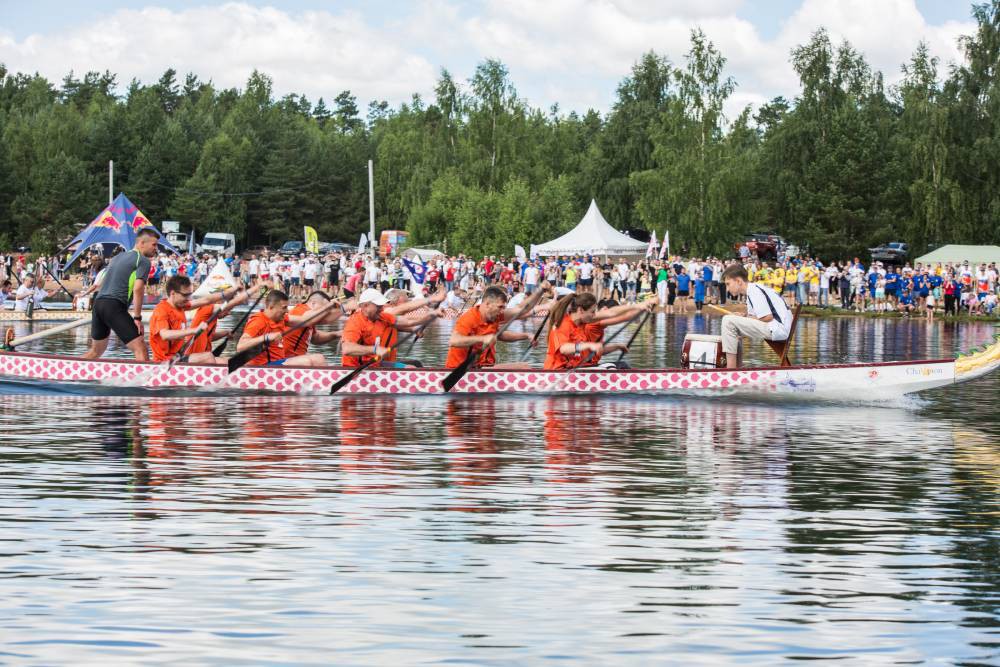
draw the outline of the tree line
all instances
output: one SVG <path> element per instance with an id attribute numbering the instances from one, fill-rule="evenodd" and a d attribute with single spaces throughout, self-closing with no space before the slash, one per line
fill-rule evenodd
<path id="1" fill-rule="evenodd" d="M 695 254 L 726 253 L 744 233 L 772 230 L 826 258 L 864 253 L 866 247 L 890 240 L 907 241 L 916 252 L 944 243 L 1000 243 L 1000 92 L 996 70 L 1000 57 L 1000 0 L 972 7 L 977 31 L 960 39 L 965 61 L 943 69 L 924 44 L 917 44 L 898 85 L 890 86 L 847 41 L 835 45 L 823 28 L 789 54 L 801 87 L 794 99 L 777 98 L 727 119 L 722 112 L 737 83 L 726 74 L 726 59 L 699 29 L 692 32 L 689 50 L 680 64 L 654 52 L 643 54 L 617 88 L 615 102 L 607 114 L 532 108 L 519 94 L 504 63 L 486 59 L 464 84 L 442 69 L 431 100 L 416 95 L 396 108 L 376 99 L 363 112 L 350 90 L 314 103 L 298 94 L 275 98 L 270 77 L 255 70 L 243 89 L 221 89 L 188 73 L 182 82 L 171 68 L 153 85 L 131 81 L 122 95 L 113 72 L 69 73 L 58 86 L 38 75 L 9 72 L 0 64 L 0 248 L 26 242 L 39 251 L 52 250 L 104 207 L 107 161 L 115 160 L 116 183 L 152 220 L 177 219 L 186 230 L 234 232 L 244 245 L 301 238 L 303 225 L 315 227 L 323 240 L 354 242 L 368 226 L 367 160 L 374 159 L 377 229 L 407 229 L 414 244 L 446 244 L 449 253 L 510 254 L 514 244 L 542 243 L 572 228 L 593 198 L 618 229 L 670 231 L 673 248 Z"/>

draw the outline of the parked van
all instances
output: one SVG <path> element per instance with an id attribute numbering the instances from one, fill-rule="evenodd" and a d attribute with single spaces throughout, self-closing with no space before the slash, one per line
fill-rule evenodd
<path id="1" fill-rule="evenodd" d="M 222 256 L 235 255 L 236 251 L 236 242 L 234 234 L 213 232 L 205 234 L 200 243 L 201 252 L 210 252 Z"/>

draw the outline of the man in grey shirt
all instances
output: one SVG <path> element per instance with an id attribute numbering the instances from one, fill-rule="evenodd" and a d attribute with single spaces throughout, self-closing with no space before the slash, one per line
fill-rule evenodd
<path id="1" fill-rule="evenodd" d="M 151 269 L 150 258 L 156 256 L 159 233 L 151 227 L 145 227 L 138 232 L 134 248 L 112 259 L 106 271 L 93 307 L 90 349 L 83 355 L 83 359 L 96 359 L 102 356 L 107 347 L 109 337 L 112 330 L 140 362 L 148 360 L 147 350 L 143 336 L 142 313 L 145 285 Z M 130 302 L 132 306 L 132 315 L 128 314 Z"/>

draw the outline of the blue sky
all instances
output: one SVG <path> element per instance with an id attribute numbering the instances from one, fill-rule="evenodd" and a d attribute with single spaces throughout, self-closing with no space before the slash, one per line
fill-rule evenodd
<path id="1" fill-rule="evenodd" d="M 343 89 L 353 90 L 363 105 L 376 97 L 397 104 L 416 92 L 429 95 L 441 67 L 447 67 L 460 81 L 469 78 L 478 62 L 493 56 L 506 62 L 520 94 L 532 105 L 545 108 L 557 101 L 563 110 L 607 109 L 613 101 L 615 86 L 644 51 L 652 49 L 682 64 L 690 29 L 700 26 L 728 59 L 727 71 L 739 85 L 726 110 L 732 115 L 746 104 L 758 104 L 776 95 L 794 96 L 797 82 L 788 62 L 788 51 L 822 25 L 837 39 L 848 38 L 890 82 L 898 79 L 899 68 L 922 38 L 944 64 L 960 58 L 955 38 L 973 29 L 968 4 L 933 0 L 637 0 L 414 0 L 410 2 L 371 0 L 210 3 L 196 0 L 56 2 L 52 0 L 0 0 L 0 61 L 15 71 L 37 71 L 57 81 L 68 71 L 113 70 L 121 81 L 154 79 L 169 66 L 227 86 L 241 86 L 254 67 L 273 76 L 276 93 L 297 92 L 330 99 Z"/>

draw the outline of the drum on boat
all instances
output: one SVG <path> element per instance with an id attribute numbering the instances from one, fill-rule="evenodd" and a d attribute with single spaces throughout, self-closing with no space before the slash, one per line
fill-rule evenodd
<path id="1" fill-rule="evenodd" d="M 723 350 L 721 336 L 702 334 L 686 334 L 681 355 L 681 367 L 701 369 L 710 368 L 726 368 L 726 356 Z M 742 344 L 737 354 L 742 362 Z"/>

